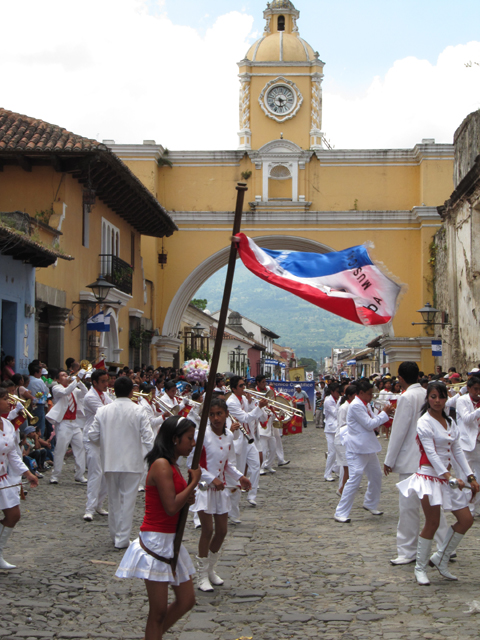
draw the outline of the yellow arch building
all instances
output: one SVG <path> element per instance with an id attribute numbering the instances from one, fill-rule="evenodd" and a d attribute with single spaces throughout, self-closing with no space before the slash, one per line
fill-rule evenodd
<path id="1" fill-rule="evenodd" d="M 416 360 L 425 371 L 433 370 L 430 341 L 421 328 L 410 324 L 420 319 L 416 311 L 431 299 L 430 243 L 441 222 L 436 209 L 452 193 L 453 146 L 424 139 L 412 149 L 340 150 L 329 148 L 322 132 L 322 87 L 324 64 L 316 51 L 301 38 L 297 22 L 301 14 L 289 0 L 272 0 L 264 11 L 265 31 L 238 64 L 240 85 L 239 149 L 212 151 L 170 151 L 166 157 L 162 146 L 149 140 L 140 145 L 111 144 L 112 148 L 163 204 L 180 229 L 164 241 L 143 237 L 142 244 L 146 278 L 155 283 L 157 305 L 154 323 L 162 334 L 154 340 L 158 364 L 170 365 L 181 344 L 179 334 L 181 317 L 190 299 L 204 281 L 227 262 L 237 181 L 248 182 L 242 230 L 265 247 L 325 252 L 371 241 L 376 245 L 372 255 L 408 286 L 389 334 L 381 340 L 394 372 L 402 359 Z M 158 264 L 164 255 L 167 264 Z"/>

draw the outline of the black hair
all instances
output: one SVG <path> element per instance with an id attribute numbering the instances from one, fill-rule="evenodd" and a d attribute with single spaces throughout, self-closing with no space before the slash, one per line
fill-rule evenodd
<path id="1" fill-rule="evenodd" d="M 66 359 L 65 364 L 68 370 L 69 367 L 70 368 L 75 361 L 75 358 L 71 357 L 70 357 Z"/>
<path id="2" fill-rule="evenodd" d="M 405 361 L 400 364 L 398 370 L 398 375 L 402 377 L 408 385 L 418 382 L 419 376 L 419 368 L 416 362 L 410 361 Z"/>
<path id="3" fill-rule="evenodd" d="M 262 374 L 260 374 L 256 376 L 255 380 L 258 385 L 262 380 L 263 380 L 267 378 L 266 375 Z"/>
<path id="4" fill-rule="evenodd" d="M 243 378 L 245 377 L 241 376 L 235 375 L 230 378 L 230 387 L 232 390 L 237 388 L 240 381 L 245 379 Z"/>
<path id="5" fill-rule="evenodd" d="M 476 384 L 480 384 L 480 377 L 474 375 L 470 377 L 467 382 L 467 388 L 471 388 L 472 386 Z M 16 377 L 14 376 L 13 375 L 12 380 Z"/>
<path id="6" fill-rule="evenodd" d="M 8 355 L 4 357 L 4 364 L 7 365 L 9 363 L 14 361 L 15 360 L 14 356 Z"/>
<path id="7" fill-rule="evenodd" d="M 114 391 L 117 398 L 125 397 L 129 397 L 129 396 L 133 389 L 133 381 L 127 376 L 122 376 L 117 378 L 114 384 Z"/>
<path id="8" fill-rule="evenodd" d="M 210 403 L 210 408 L 217 406 L 224 410 L 227 414 L 228 412 L 228 406 L 226 402 L 223 398 L 217 397 L 212 399 Z"/>
<path id="9" fill-rule="evenodd" d="M 41 367 L 37 364 L 34 364 L 33 362 L 28 365 L 28 370 L 30 375 L 35 375 L 39 372 L 41 371 Z"/>
<path id="10" fill-rule="evenodd" d="M 191 400 L 195 401 L 199 401 L 199 400 L 201 396 L 201 392 L 196 392 L 192 394 Z"/>
<path id="11" fill-rule="evenodd" d="M 11 379 L 14 383 L 14 384 L 18 386 L 20 384 L 20 380 L 23 380 L 23 375 L 19 373 L 15 373 L 12 377 Z"/>
<path id="12" fill-rule="evenodd" d="M 1 386 L 8 389 L 15 386 L 14 382 L 10 379 L 7 379 L 1 383 Z"/>
<path id="13" fill-rule="evenodd" d="M 0 386 L 0 398 L 4 398 L 8 396 L 8 388 L 3 386 Z"/>
<path id="14" fill-rule="evenodd" d="M 367 379 L 365 378 L 359 379 L 361 380 L 356 381 L 357 393 L 362 392 L 367 392 L 373 388 L 373 386 L 371 382 Z"/>
<path id="15" fill-rule="evenodd" d="M 176 388 L 176 383 L 172 380 L 170 380 L 166 382 L 164 386 L 165 392 L 173 388 Z"/>
<path id="16" fill-rule="evenodd" d="M 430 393 L 435 390 L 439 393 L 440 397 L 447 399 L 449 398 L 447 386 L 443 382 L 437 381 L 433 381 L 428 385 L 426 395 L 426 400 L 424 404 L 421 409 L 421 416 L 427 413 L 429 407 L 428 398 Z M 446 420 L 451 425 L 452 420 L 446 413 L 444 408 L 442 411 L 442 415 Z"/>
<path id="17" fill-rule="evenodd" d="M 152 384 L 145 382 L 140 385 L 140 389 L 139 389 L 142 393 L 146 393 L 148 394 L 154 390 L 155 388 Z"/>
<path id="18" fill-rule="evenodd" d="M 179 439 L 191 428 L 195 428 L 195 423 L 187 418 L 183 418 L 179 416 L 173 416 L 166 419 L 163 423 L 156 437 L 152 448 L 149 453 L 144 457 L 149 469 L 157 459 L 163 458 L 167 460 L 171 465 L 176 461 L 175 452 L 174 437 Z"/>
<path id="19" fill-rule="evenodd" d="M 340 406 L 346 402 L 349 396 L 356 395 L 357 393 L 357 386 L 353 384 L 349 384 L 345 389 L 345 391 L 343 397 L 342 397 L 340 402 Z"/>
<path id="20" fill-rule="evenodd" d="M 49 370 L 49 376 L 52 380 L 56 380 L 59 378 L 59 374 L 62 372 L 66 372 L 64 368 L 56 369 L 54 368 Z"/>
<path id="21" fill-rule="evenodd" d="M 214 391 L 212 394 L 212 399 L 215 399 L 220 398 L 225 396 L 227 392 L 223 391 L 219 391 L 219 392 Z"/>
<path id="22" fill-rule="evenodd" d="M 427 377 L 423 377 L 419 379 L 419 382 L 422 387 L 425 384 L 429 385 L 429 381 Z"/>
<path id="23" fill-rule="evenodd" d="M 109 373 L 104 369 L 95 369 L 92 371 L 91 378 L 91 382 L 98 382 L 101 377 L 105 375 L 109 375 Z"/>

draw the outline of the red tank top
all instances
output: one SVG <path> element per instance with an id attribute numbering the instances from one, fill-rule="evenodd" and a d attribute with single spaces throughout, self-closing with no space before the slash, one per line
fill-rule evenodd
<path id="1" fill-rule="evenodd" d="M 167 515 L 162 503 L 156 486 L 150 486 L 146 483 L 145 492 L 145 513 L 143 522 L 139 531 L 150 531 L 166 533 L 175 533 L 180 512 L 171 517 Z M 183 477 L 176 468 L 172 465 L 173 480 L 176 494 L 180 493 L 187 487 L 187 483 Z"/>

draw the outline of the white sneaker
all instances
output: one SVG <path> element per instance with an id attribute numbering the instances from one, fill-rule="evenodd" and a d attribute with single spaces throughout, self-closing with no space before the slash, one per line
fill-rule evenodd
<path id="1" fill-rule="evenodd" d="M 237 525 L 241 524 L 242 521 L 239 519 L 232 516 L 229 516 L 228 518 L 231 523 L 235 525 Z"/>
<path id="2" fill-rule="evenodd" d="M 49 482 L 51 484 L 58 484 L 58 480 L 52 477 Z"/>
<path id="3" fill-rule="evenodd" d="M 260 471 L 260 474 L 258 475 L 263 476 L 267 475 L 267 474 L 266 470 L 262 468 Z"/>
<path id="4" fill-rule="evenodd" d="M 84 521 L 88 522 L 92 522 L 93 520 L 93 514 L 86 512 L 83 517 Z"/>
<path id="5" fill-rule="evenodd" d="M 278 463 L 278 466 L 286 466 L 286 465 L 290 464 L 290 460 L 285 460 L 283 461 Z"/>
<path id="6" fill-rule="evenodd" d="M 377 516 L 383 515 L 384 512 L 379 510 L 367 508 L 368 507 L 363 506 L 363 508 L 371 513 L 372 515 Z"/>
<path id="7" fill-rule="evenodd" d="M 276 471 L 272 468 L 266 468 L 267 471 L 272 474 L 276 473 Z"/>
<path id="8" fill-rule="evenodd" d="M 83 484 L 87 484 L 88 482 L 87 478 L 85 478 L 84 476 L 78 479 L 75 479 L 75 482 Z"/>
<path id="9" fill-rule="evenodd" d="M 416 562 L 416 558 L 415 557 L 411 558 L 409 558 L 398 556 L 399 557 L 390 560 L 390 564 L 395 566 L 400 565 L 405 565 L 410 564 Z"/>
<path id="10" fill-rule="evenodd" d="M 335 515 L 334 518 L 335 521 L 341 523 L 350 523 L 351 521 L 351 519 L 350 518 L 346 518 L 340 517 Z"/>
<path id="11" fill-rule="evenodd" d="M 335 478 L 331 476 L 323 479 L 327 482 L 334 482 L 335 480 Z"/>
<path id="12" fill-rule="evenodd" d="M 248 499 L 248 503 L 253 507 L 256 507 L 257 505 L 256 501 L 253 499 Z"/>
<path id="13" fill-rule="evenodd" d="M 141 485 L 138 488 L 138 492 L 145 492 L 145 487 Z"/>
<path id="14" fill-rule="evenodd" d="M 95 510 L 97 514 L 98 514 L 102 516 L 108 516 L 108 511 L 101 508 L 99 508 Z"/>

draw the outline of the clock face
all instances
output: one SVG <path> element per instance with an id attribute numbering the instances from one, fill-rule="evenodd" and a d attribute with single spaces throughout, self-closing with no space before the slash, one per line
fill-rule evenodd
<path id="1" fill-rule="evenodd" d="M 296 102 L 296 98 L 292 89 L 284 85 L 274 85 L 268 92 L 265 98 L 267 108 L 272 112 L 278 115 L 283 115 L 289 113 L 295 106 Z"/>

